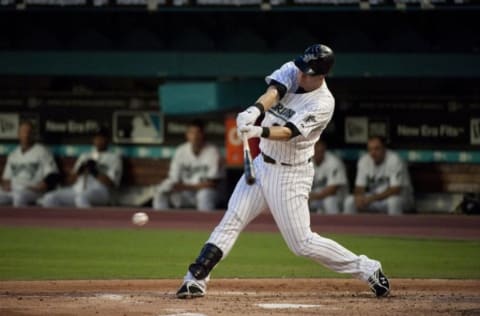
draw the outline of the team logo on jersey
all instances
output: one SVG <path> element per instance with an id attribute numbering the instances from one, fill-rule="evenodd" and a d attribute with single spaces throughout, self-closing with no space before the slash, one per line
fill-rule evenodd
<path id="1" fill-rule="evenodd" d="M 14 178 L 18 176 L 19 174 L 24 173 L 26 174 L 28 179 L 33 179 L 38 170 L 40 166 L 40 163 L 36 162 L 32 162 L 30 163 L 21 163 L 15 164 L 17 163 L 12 163 L 11 167 L 12 171 L 12 174 Z"/>
<path id="2" fill-rule="evenodd" d="M 315 116 L 311 115 L 309 115 L 302 120 L 306 123 L 315 123 L 316 121 L 316 120 Z"/>
<path id="3" fill-rule="evenodd" d="M 293 110 L 284 106 L 283 104 L 279 103 L 278 104 L 271 108 L 268 112 L 281 119 L 285 121 L 287 121 L 292 117 L 294 116 L 296 112 Z"/>
<path id="4" fill-rule="evenodd" d="M 384 176 L 380 177 L 371 176 L 367 176 L 367 191 L 370 191 L 385 184 L 388 185 L 389 185 L 390 181 L 389 182 L 389 177 Z"/>

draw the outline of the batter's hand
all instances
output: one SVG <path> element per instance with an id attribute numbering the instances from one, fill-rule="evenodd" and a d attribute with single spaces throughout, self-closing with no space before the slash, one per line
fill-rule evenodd
<path id="1" fill-rule="evenodd" d="M 257 138 L 261 136 L 263 129 L 263 128 L 259 126 L 247 125 L 243 125 L 245 126 L 241 126 L 238 130 L 239 134 L 243 137 L 245 137 L 248 139 L 253 138 Z"/>
<path id="2" fill-rule="evenodd" d="M 246 125 L 253 125 L 258 118 L 261 114 L 260 110 L 257 107 L 253 106 L 249 106 L 245 111 L 241 112 L 237 115 L 236 122 L 238 128 L 239 128 Z"/>

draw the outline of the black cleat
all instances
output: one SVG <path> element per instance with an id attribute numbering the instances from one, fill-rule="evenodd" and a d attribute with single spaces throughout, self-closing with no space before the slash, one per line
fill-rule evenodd
<path id="1" fill-rule="evenodd" d="M 194 281 L 187 281 L 182 284 L 182 285 L 176 294 L 176 297 L 182 299 L 188 299 L 202 297 L 205 295 L 205 291 Z"/>
<path id="2" fill-rule="evenodd" d="M 390 291 L 390 286 L 389 282 L 387 278 L 383 273 L 381 269 L 376 270 L 373 275 L 369 277 L 368 282 L 371 290 L 375 293 L 376 297 L 383 297 L 388 296 L 388 295 Z"/>

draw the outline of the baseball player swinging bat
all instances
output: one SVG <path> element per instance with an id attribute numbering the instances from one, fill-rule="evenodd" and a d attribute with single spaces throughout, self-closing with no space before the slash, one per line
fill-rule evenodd
<path id="1" fill-rule="evenodd" d="M 255 172 L 254 170 L 252 158 L 249 144 L 248 139 L 245 135 L 242 135 L 243 140 L 244 154 L 244 169 L 246 184 L 251 185 L 255 183 Z"/>

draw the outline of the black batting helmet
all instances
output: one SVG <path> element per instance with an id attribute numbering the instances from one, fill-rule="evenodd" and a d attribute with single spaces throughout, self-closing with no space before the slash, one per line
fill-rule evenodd
<path id="1" fill-rule="evenodd" d="M 295 65 L 304 73 L 308 75 L 324 75 L 328 74 L 330 70 L 334 63 L 335 58 L 332 49 L 325 45 L 321 44 L 315 44 L 310 46 L 305 50 L 303 54 L 297 57 L 294 61 Z"/>

